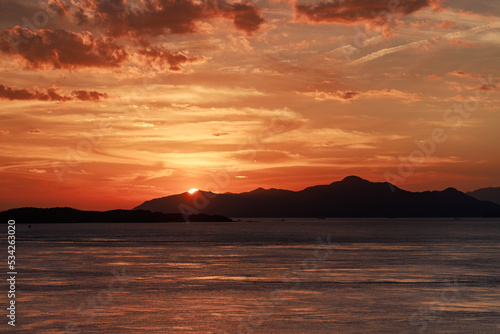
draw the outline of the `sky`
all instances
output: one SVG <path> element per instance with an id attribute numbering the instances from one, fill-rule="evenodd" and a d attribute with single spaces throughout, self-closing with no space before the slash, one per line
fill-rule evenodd
<path id="1" fill-rule="evenodd" d="M 258 187 L 300 190 L 311 185 L 328 184 L 353 174 L 375 182 L 389 182 L 410 191 L 441 190 L 451 186 L 465 192 L 488 186 L 500 186 L 500 92 L 500 3 L 494 1 L 438 0 L 265 0 L 233 2 L 226 0 L 2 0 L 0 4 L 0 210 L 26 206 L 44 207 L 69 206 L 81 209 L 103 210 L 135 207 L 144 201 L 197 188 L 218 193 L 250 191 Z"/>

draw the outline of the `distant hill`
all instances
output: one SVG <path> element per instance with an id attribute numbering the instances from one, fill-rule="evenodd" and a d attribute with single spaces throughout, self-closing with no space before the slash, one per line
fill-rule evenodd
<path id="1" fill-rule="evenodd" d="M 103 223 L 136 222 L 183 222 L 187 219 L 192 222 L 221 222 L 232 221 L 229 218 L 218 215 L 195 214 L 186 217 L 179 213 L 169 213 L 153 212 L 146 210 L 114 210 L 101 212 L 99 211 L 83 211 L 71 208 L 63 207 L 65 208 L 49 208 L 45 209 L 37 208 L 18 208 L 0 212 L 0 220 L 6 222 L 9 220 L 14 220 L 18 223 L 34 224 L 39 223 L 92 223 L 96 222 Z"/>
<path id="2" fill-rule="evenodd" d="M 467 192 L 467 195 L 471 196 L 477 199 L 484 201 L 489 201 L 500 205 L 500 187 L 487 187 L 489 188 L 484 188 L 476 190 L 472 192 Z"/>
<path id="3" fill-rule="evenodd" d="M 236 194 L 232 193 L 216 194 L 211 192 L 199 191 L 193 194 L 185 193 L 154 199 L 137 206 L 134 210 L 147 210 L 163 212 L 170 212 L 218 214 L 230 217 L 480 217 L 491 216 L 500 217 L 500 206 L 492 203 L 478 200 L 452 188 L 440 191 L 411 192 L 400 189 L 388 183 L 374 183 L 355 176 L 349 176 L 340 181 L 329 184 L 309 187 L 301 191 L 292 191 L 276 189 L 258 189 L 248 192 Z"/>

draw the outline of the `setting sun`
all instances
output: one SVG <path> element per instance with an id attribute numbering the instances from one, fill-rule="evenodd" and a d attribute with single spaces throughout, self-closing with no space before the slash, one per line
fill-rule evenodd
<path id="1" fill-rule="evenodd" d="M 188 193 L 192 194 L 198 191 L 198 189 L 197 188 L 193 188 L 189 190 Z"/>

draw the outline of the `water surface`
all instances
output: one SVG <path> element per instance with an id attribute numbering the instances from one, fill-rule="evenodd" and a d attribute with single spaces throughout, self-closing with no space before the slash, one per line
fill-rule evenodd
<path id="1" fill-rule="evenodd" d="M 290 220 L 262 219 L 254 222 L 217 223 L 113 224 L 51 224 L 30 226 L 17 222 L 17 331 L 24 333 L 367 333 L 500 333 L 500 220 L 396 219 L 296 219 Z"/>

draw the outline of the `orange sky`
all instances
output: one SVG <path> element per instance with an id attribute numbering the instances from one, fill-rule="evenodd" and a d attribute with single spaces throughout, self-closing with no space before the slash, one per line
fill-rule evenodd
<path id="1" fill-rule="evenodd" d="M 259 187 L 299 190 L 311 185 L 330 183 L 354 174 L 373 181 L 389 181 L 406 190 L 440 190 L 450 186 L 466 191 L 488 186 L 500 186 L 499 105 L 500 7 L 491 1 L 385 0 L 302 1 L 270 0 L 240 2 L 189 0 L 70 0 L 29 1 L 7 0 L 0 3 L 0 188 L 0 210 L 25 206 L 49 207 L 68 206 L 83 209 L 131 208 L 146 200 L 198 188 L 218 192 L 243 192 Z"/>

